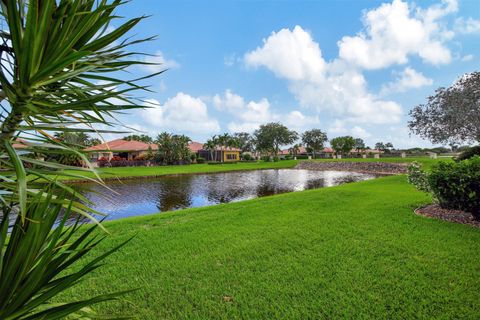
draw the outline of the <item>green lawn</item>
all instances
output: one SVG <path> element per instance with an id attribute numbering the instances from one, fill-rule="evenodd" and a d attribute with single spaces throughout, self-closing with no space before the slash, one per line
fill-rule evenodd
<path id="1" fill-rule="evenodd" d="M 206 164 L 181 165 L 146 167 L 126 167 L 104 168 L 98 169 L 99 173 L 102 178 L 130 177 L 149 176 L 156 176 L 172 174 L 205 173 L 222 172 L 238 170 L 248 170 L 288 168 L 294 167 L 298 162 L 298 160 L 284 160 L 277 162 L 264 162 L 264 161 L 245 163 L 223 164 L 210 165 Z M 362 159 L 319 159 L 311 161 L 347 161 L 370 162 L 388 162 L 405 163 L 415 161 L 422 163 L 426 168 L 438 160 L 433 160 L 427 157 L 418 157 L 416 158 L 388 158 L 376 159 L 372 158 Z M 95 177 L 89 172 L 76 171 L 77 174 L 81 174 L 87 177 Z"/>
<path id="2" fill-rule="evenodd" d="M 431 200 L 407 183 L 405 176 L 391 176 L 337 187 L 291 193 L 228 204 L 120 220 L 106 223 L 113 236 L 102 244 L 99 251 L 106 250 L 124 239 L 136 235 L 133 241 L 109 259 L 108 263 L 67 294 L 69 298 L 84 298 L 98 293 L 135 288 L 141 289 L 127 295 L 124 302 L 114 302 L 97 306 L 104 313 L 137 315 L 139 319 L 408 319 L 416 318 L 456 319 L 480 319 L 480 230 L 473 227 L 445 222 L 414 215 L 412 209 Z"/>
<path id="3" fill-rule="evenodd" d="M 128 177 L 149 176 L 156 176 L 173 174 L 203 173 L 233 171 L 236 170 L 253 170 L 275 168 L 293 168 L 297 163 L 297 161 L 291 160 L 276 162 L 266 162 L 262 161 L 258 162 L 246 162 L 227 164 L 217 164 L 213 165 L 205 164 L 179 165 L 147 167 L 126 167 L 104 168 L 98 169 L 99 173 L 102 178 Z M 84 175 L 88 177 L 94 177 L 90 172 L 77 172 L 75 173 Z"/>
<path id="4" fill-rule="evenodd" d="M 421 163 L 423 167 L 428 168 L 433 164 L 439 161 L 450 161 L 452 157 L 444 157 L 436 159 L 432 159 L 428 157 L 409 157 L 405 158 L 397 157 L 392 157 L 390 158 L 386 157 L 381 159 L 369 158 L 364 159 L 362 158 L 355 158 L 333 159 L 316 159 L 310 161 L 315 161 L 338 162 L 377 162 L 400 163 L 409 163 L 415 161 Z"/>

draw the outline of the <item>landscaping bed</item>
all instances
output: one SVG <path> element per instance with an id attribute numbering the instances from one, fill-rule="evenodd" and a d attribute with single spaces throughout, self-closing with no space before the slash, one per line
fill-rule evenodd
<path id="1" fill-rule="evenodd" d="M 428 217 L 435 218 L 447 221 L 452 222 L 471 225 L 475 227 L 480 228 L 480 221 L 475 219 L 471 213 L 459 210 L 447 209 L 442 208 L 436 204 L 432 204 L 415 210 L 415 214 L 422 215 Z"/>

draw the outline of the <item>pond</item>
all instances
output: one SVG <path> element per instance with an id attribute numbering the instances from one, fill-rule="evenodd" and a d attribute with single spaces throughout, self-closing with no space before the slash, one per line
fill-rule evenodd
<path id="1" fill-rule="evenodd" d="M 198 174 L 190 174 L 160 177 L 156 178 L 113 181 L 108 181 L 107 186 L 116 192 L 108 191 L 105 187 L 96 184 L 84 183 L 76 185 L 76 189 L 87 198 L 93 202 L 93 209 L 108 215 L 108 220 L 174 210 L 192 207 L 198 207 L 249 199 L 282 193 L 333 186 L 341 184 L 375 178 L 376 175 L 352 172 L 300 170 L 292 169 L 271 169 L 269 170 L 241 171 L 222 173 Z"/>

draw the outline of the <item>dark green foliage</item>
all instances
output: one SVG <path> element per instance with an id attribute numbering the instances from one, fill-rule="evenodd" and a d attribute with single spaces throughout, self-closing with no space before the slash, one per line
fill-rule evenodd
<path id="1" fill-rule="evenodd" d="M 144 134 L 136 135 L 137 134 L 133 134 L 128 136 L 123 137 L 123 140 L 132 141 L 138 141 L 146 143 L 153 143 L 153 139 L 149 136 Z"/>
<path id="2" fill-rule="evenodd" d="M 312 152 L 314 157 L 315 157 L 316 151 L 320 151 L 324 148 L 324 144 L 328 141 L 327 134 L 322 131 L 319 129 L 311 129 L 313 130 L 305 131 L 302 135 L 302 141 L 303 143 L 309 151 L 307 152 Z"/>
<path id="3" fill-rule="evenodd" d="M 475 157 L 455 163 L 456 162 L 440 162 L 432 167 L 431 172 L 427 174 L 427 181 L 430 189 L 442 208 L 463 210 L 471 213 L 480 219 L 480 156 Z"/>
<path id="4" fill-rule="evenodd" d="M 348 153 L 354 148 L 355 144 L 355 140 L 353 137 L 349 136 L 344 136 L 340 137 L 336 137 L 330 141 L 331 147 L 335 150 L 336 154 L 346 154 Z"/>
<path id="5" fill-rule="evenodd" d="M 298 138 L 298 134 L 294 131 L 289 130 L 287 127 L 279 123 L 267 123 L 269 124 L 261 125 L 254 133 L 255 140 L 256 144 L 256 149 L 274 156 L 278 155 L 281 146 L 288 145 L 294 143 Z"/>
<path id="6" fill-rule="evenodd" d="M 241 158 L 246 161 L 249 161 L 253 159 L 254 158 L 250 155 L 252 154 L 246 153 L 245 153 L 241 155 Z"/>
<path id="7" fill-rule="evenodd" d="M 165 164 L 183 164 L 190 163 L 190 150 L 187 145 L 191 142 L 190 138 L 184 135 L 177 135 L 164 132 L 157 136 L 157 138 L 155 141 L 158 145 L 158 149 L 157 154 L 155 157 L 156 160 Z"/>
<path id="8" fill-rule="evenodd" d="M 204 162 L 206 161 L 205 158 L 201 157 L 200 157 L 197 158 L 197 163 L 200 164 L 206 163 Z"/>
<path id="9" fill-rule="evenodd" d="M 471 147 L 464 149 L 464 151 L 455 159 L 458 161 L 469 159 L 475 156 L 480 156 L 480 145 L 477 146 Z"/>
<path id="10" fill-rule="evenodd" d="M 448 143 L 455 144 L 462 142 L 480 141 L 480 89 L 480 71 L 462 75 L 452 86 L 445 88 L 441 87 L 436 90 L 434 95 L 428 97 L 426 104 L 421 104 L 415 107 L 409 112 L 411 119 L 408 124 L 411 132 L 429 140 L 433 143 L 447 144 Z"/>
<path id="11" fill-rule="evenodd" d="M 0 225 L 0 319 L 62 319 L 67 315 L 85 316 L 92 316 L 92 310 L 84 307 L 100 302 L 114 299 L 121 293 L 111 293 L 81 300 L 53 305 L 51 300 L 68 288 L 72 287 L 84 277 L 102 265 L 105 258 L 119 249 L 125 242 L 114 247 L 86 263 L 82 267 L 73 271 L 69 267 L 84 257 L 105 238 L 105 234 L 100 237 L 98 232 L 93 232 L 98 228 L 98 224 L 81 228 L 80 217 L 72 215 L 72 202 L 65 199 L 65 193 L 57 197 L 52 196 L 52 190 L 44 190 L 48 195 L 45 200 L 39 193 L 29 204 L 24 219 L 19 215 L 15 216 L 8 207 L 4 207 Z M 16 220 L 9 231 L 9 224 L 12 218 Z"/>

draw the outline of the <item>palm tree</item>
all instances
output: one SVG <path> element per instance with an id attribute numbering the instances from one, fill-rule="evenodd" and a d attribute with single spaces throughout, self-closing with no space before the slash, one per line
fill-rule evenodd
<path id="1" fill-rule="evenodd" d="M 136 91 L 149 89 L 139 82 L 156 74 L 137 79 L 122 79 L 117 76 L 130 67 L 143 63 L 128 50 L 128 46 L 152 39 L 132 40 L 123 36 L 144 18 L 132 18 L 109 32 L 109 23 L 117 17 L 114 12 L 124 2 L 120 0 L 0 0 L 0 16 L 4 20 L 0 32 L 0 100 L 7 103 L 0 117 L 0 143 L 2 216 L 0 222 L 0 313 L 0 319 L 38 318 L 57 319 L 76 313 L 76 317 L 85 316 L 80 310 L 91 304 L 115 298 L 115 294 L 103 295 L 89 299 L 53 305 L 51 299 L 80 280 L 83 276 L 100 265 L 104 257 L 116 250 L 110 251 L 75 271 L 65 270 L 98 244 L 99 240 L 90 240 L 94 228 L 100 226 L 87 206 L 73 197 L 73 190 L 61 182 L 60 176 L 84 177 L 79 170 L 95 170 L 86 157 L 70 142 L 57 139 L 50 132 L 102 133 L 111 131 L 94 130 L 96 125 L 112 125 L 111 120 L 119 111 L 140 107 L 144 103 L 133 96 Z M 74 154 L 81 158 L 88 168 L 76 168 L 29 156 L 36 153 L 49 154 Z M 90 229 L 78 229 L 78 224 L 66 227 L 64 220 L 60 225 L 56 224 L 59 214 L 65 210 L 88 217 L 97 223 Z M 18 211 L 18 216 L 12 227 L 10 223 L 13 213 Z M 67 272 L 64 277 L 57 276 L 62 272 Z M 45 181 L 51 186 L 45 189 Z M 84 197 L 76 196 L 82 200 L 88 202 Z"/>
<path id="2" fill-rule="evenodd" d="M 216 157 L 216 152 L 215 152 L 217 148 L 216 136 L 213 136 L 211 139 L 207 140 L 208 141 L 204 144 L 204 148 L 209 151 L 210 151 L 210 155 L 212 160 L 216 161 L 214 159 L 214 152 L 215 154 L 215 159 Z"/>

